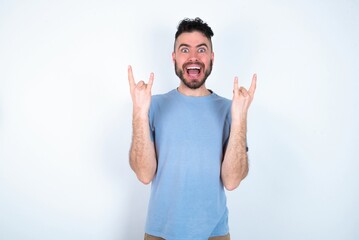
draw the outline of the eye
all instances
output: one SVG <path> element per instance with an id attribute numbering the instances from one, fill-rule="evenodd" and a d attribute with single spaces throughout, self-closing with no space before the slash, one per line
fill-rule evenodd
<path id="1" fill-rule="evenodd" d="M 202 47 L 198 49 L 198 52 L 201 53 L 205 53 L 206 51 L 207 50 L 203 47 Z"/>
<path id="2" fill-rule="evenodd" d="M 187 48 L 182 48 L 180 51 L 183 53 L 188 53 L 189 51 L 189 49 Z"/>

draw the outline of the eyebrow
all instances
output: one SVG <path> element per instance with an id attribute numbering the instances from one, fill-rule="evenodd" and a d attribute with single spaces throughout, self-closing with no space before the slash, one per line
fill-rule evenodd
<path id="1" fill-rule="evenodd" d="M 182 47 L 192 47 L 188 44 L 183 43 L 179 45 L 178 48 L 179 49 Z M 207 49 L 208 47 L 206 43 L 202 43 L 196 46 L 196 48 L 197 48 L 205 46 Z"/>

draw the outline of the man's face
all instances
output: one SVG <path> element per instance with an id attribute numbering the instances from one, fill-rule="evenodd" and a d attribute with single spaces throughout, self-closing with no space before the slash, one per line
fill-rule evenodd
<path id="1" fill-rule="evenodd" d="M 175 48 L 172 54 L 173 62 L 174 62 L 176 75 L 180 78 L 184 85 L 192 89 L 196 89 L 201 87 L 205 82 L 207 78 L 210 74 L 212 70 L 213 61 L 214 57 L 212 50 L 211 42 L 206 38 L 208 37 L 197 31 L 192 32 L 186 32 L 179 35 L 175 43 Z"/>

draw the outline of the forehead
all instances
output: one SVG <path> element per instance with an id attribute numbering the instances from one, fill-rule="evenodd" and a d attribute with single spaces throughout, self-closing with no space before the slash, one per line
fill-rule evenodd
<path id="1" fill-rule="evenodd" d="M 205 44 L 209 47 L 211 47 L 211 43 L 209 39 L 202 33 L 197 31 L 192 31 L 194 32 L 185 32 L 179 35 L 175 43 L 175 48 L 182 44 L 186 44 L 190 46 L 197 46 L 201 44 Z"/>

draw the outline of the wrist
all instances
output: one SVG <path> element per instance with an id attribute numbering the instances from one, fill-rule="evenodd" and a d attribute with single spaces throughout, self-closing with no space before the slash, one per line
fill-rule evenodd
<path id="1" fill-rule="evenodd" d="M 231 119 L 232 125 L 240 126 L 244 126 L 242 125 L 246 126 L 247 124 L 247 119 L 246 115 L 234 116 L 232 115 Z"/>
<path id="2" fill-rule="evenodd" d="M 133 112 L 133 119 L 141 119 L 146 120 L 148 119 L 148 115 L 149 111 L 148 110 L 140 109 L 135 109 L 134 107 Z"/>
<path id="3" fill-rule="evenodd" d="M 242 135 L 246 135 L 247 129 L 247 123 L 246 119 L 233 119 L 232 117 L 231 127 L 231 131 L 232 133 L 236 133 Z"/>

